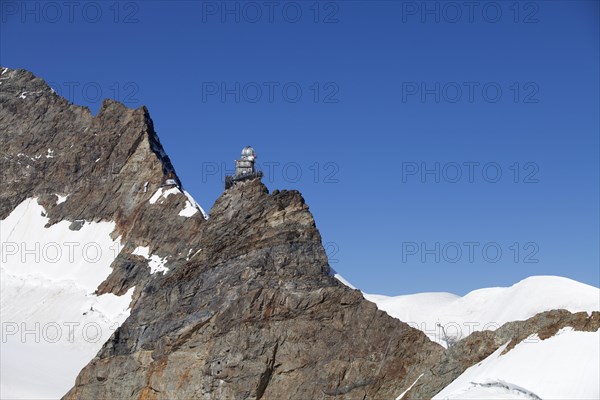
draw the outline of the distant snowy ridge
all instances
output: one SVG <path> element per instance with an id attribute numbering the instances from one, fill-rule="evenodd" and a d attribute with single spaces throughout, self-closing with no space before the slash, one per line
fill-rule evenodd
<path id="1" fill-rule="evenodd" d="M 571 312 L 584 312 L 600 311 L 600 289 L 567 278 L 554 276 L 534 276 L 525 279 L 510 287 L 485 288 L 473 291 L 462 297 L 449 293 L 424 293 L 391 297 L 363 293 L 365 298 L 377 304 L 378 308 L 424 332 L 433 340 L 445 346 L 446 344 L 444 333 L 455 340 L 464 338 L 474 331 L 494 330 L 508 322 L 525 320 L 541 312 L 557 309 L 564 309 Z"/>

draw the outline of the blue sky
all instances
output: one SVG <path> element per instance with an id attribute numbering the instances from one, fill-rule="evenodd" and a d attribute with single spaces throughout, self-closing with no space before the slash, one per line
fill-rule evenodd
<path id="1" fill-rule="evenodd" d="M 371 293 L 396 294 L 444 290 L 461 294 L 480 287 L 510 285 L 530 275 L 562 275 L 597 286 L 600 278 L 599 241 L 599 5 L 598 1 L 476 2 L 471 8 L 463 2 L 362 1 L 232 2 L 155 1 L 49 2 L 1 1 L 0 61 L 3 66 L 28 69 L 45 79 L 69 100 L 97 111 L 103 98 L 112 97 L 132 107 L 148 106 L 159 135 L 188 191 L 207 209 L 223 191 L 222 177 L 245 144 L 255 146 L 268 189 L 300 189 L 313 212 L 334 268 L 361 289 Z"/>

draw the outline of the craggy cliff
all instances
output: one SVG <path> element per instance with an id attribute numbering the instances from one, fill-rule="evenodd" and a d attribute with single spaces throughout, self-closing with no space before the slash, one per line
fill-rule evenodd
<path id="1" fill-rule="evenodd" d="M 428 339 L 425 334 L 384 313 L 360 294 L 332 278 L 319 232 L 302 195 L 296 191 L 269 191 L 258 179 L 237 183 L 216 201 L 207 220 L 199 211 L 190 216 L 180 215 L 189 200 L 181 190 L 167 196 L 155 196 L 166 174 L 176 172 L 161 146 L 146 108 L 132 110 L 107 99 L 96 116 L 54 94 L 42 80 L 25 71 L 2 68 L 0 79 L 0 173 L 2 177 L 0 220 L 26 198 L 37 197 L 47 210 L 51 224 L 67 219 L 75 230 L 79 221 L 116 221 L 115 238 L 120 236 L 123 247 L 112 265 L 112 275 L 98 287 L 98 293 L 122 294 L 136 286 L 129 317 L 79 375 L 66 399 L 393 399 L 417 382 L 404 398 L 430 398 L 464 371 L 510 340 L 512 346 L 536 331 L 543 338 L 567 325 L 579 330 L 598 330 L 600 315 L 554 311 L 540 314 L 527 321 L 510 323 L 493 332 L 474 333 L 448 350 Z M 146 259 L 131 254 L 137 246 L 148 246 L 151 253 L 167 258 L 168 273 L 150 274 Z M 57 204 L 56 193 L 69 194 L 65 202 Z"/>

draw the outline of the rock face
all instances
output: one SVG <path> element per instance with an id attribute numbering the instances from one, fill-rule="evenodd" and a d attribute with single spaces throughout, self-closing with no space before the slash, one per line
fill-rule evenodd
<path id="1" fill-rule="evenodd" d="M 105 100 L 97 115 L 93 116 L 87 108 L 73 105 L 55 93 L 44 81 L 25 70 L 12 70 L 0 67 L 0 175 L 3 185 L 0 195 L 0 219 L 4 219 L 17 205 L 27 198 L 36 197 L 46 210 L 51 224 L 64 220 L 73 221 L 72 229 L 77 229 L 77 221 L 116 221 L 118 228 L 113 237 L 121 236 L 123 248 L 113 265 L 113 273 L 99 289 L 99 293 L 111 292 L 120 295 L 135 285 L 137 290 L 149 277 L 146 259 L 129 254 L 138 246 L 149 246 L 150 253 L 173 258 L 193 246 L 193 240 L 204 221 L 200 212 L 189 218 L 177 215 L 189 199 L 180 191 L 153 205 L 148 201 L 159 188 L 165 175 L 174 169 L 155 132 L 146 107 L 132 110 L 115 101 Z M 180 240 L 179 233 L 183 230 L 190 233 L 190 242 L 186 243 Z M 58 202 L 57 195 L 68 196 L 64 202 Z"/>
<path id="2" fill-rule="evenodd" d="M 0 219 L 28 197 L 38 197 L 47 209 L 51 224 L 64 220 L 73 221 L 73 230 L 80 220 L 117 221 L 114 237 L 121 237 L 123 248 L 112 264 L 113 272 L 97 291 L 121 294 L 136 286 L 130 316 L 78 376 L 75 386 L 64 396 L 69 399 L 393 399 L 417 382 L 403 398 L 431 398 L 466 369 L 509 341 L 516 343 L 535 332 L 548 335 L 566 325 L 581 330 L 598 330 L 600 315 L 575 314 L 553 310 L 522 322 L 508 323 L 497 331 L 475 333 L 448 350 L 429 340 L 425 334 L 378 310 L 374 304 L 365 300 L 360 292 L 344 286 L 330 275 L 327 259 L 316 224 L 302 196 L 296 191 L 269 192 L 258 179 L 237 183 L 217 200 L 207 221 L 199 211 L 188 217 L 179 214 L 189 200 L 179 189 L 167 195 L 159 187 L 165 175 L 175 171 L 158 140 L 146 108 L 131 110 L 116 102 L 106 100 L 95 117 L 86 108 L 75 106 L 53 93 L 44 82 L 27 71 L 2 69 L 0 103 L 0 172 L 4 183 L 0 197 Z M 168 258 L 168 273 L 150 275 L 147 259 L 131 254 L 137 246 L 148 246 L 151 253 Z M 57 205 L 57 194 L 69 197 Z"/>
<path id="3" fill-rule="evenodd" d="M 363 299 L 361 293 L 342 286 L 328 274 L 328 263 L 313 218 L 299 193 L 290 191 L 269 195 L 259 180 L 237 183 L 218 199 L 201 233 L 200 251 L 186 263 L 144 289 L 130 317 L 92 363 L 82 371 L 76 385 L 66 398 L 93 398 L 130 396 L 143 399 L 164 398 L 193 398 L 270 399 L 293 398 L 303 399 L 342 396 L 349 398 L 392 398 L 398 394 L 398 383 L 405 379 L 417 379 L 411 366 L 422 364 L 431 353 L 442 352 L 441 347 L 431 342 L 419 331 L 391 318 Z"/>

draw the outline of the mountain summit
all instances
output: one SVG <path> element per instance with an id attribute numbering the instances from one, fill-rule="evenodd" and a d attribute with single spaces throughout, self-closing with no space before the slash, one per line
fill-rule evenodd
<path id="1" fill-rule="evenodd" d="M 4 255 L 11 255 L 2 266 L 2 321 L 18 327 L 32 323 L 95 323 L 103 329 L 100 341 L 80 343 L 84 351 L 72 353 L 91 355 L 72 363 L 78 376 L 68 387 L 45 387 L 43 394 L 55 390 L 66 399 L 357 399 L 432 398 L 478 362 L 518 350 L 524 340 L 536 335 L 542 341 L 569 327 L 576 333 L 599 331 L 600 312 L 545 311 L 523 321 L 506 323 L 494 331 L 475 332 L 446 349 L 422 332 L 378 309 L 359 292 L 334 279 L 313 216 L 299 191 L 269 191 L 257 176 L 230 184 L 212 207 L 209 218 L 185 190 L 159 140 L 146 107 L 133 110 L 107 99 L 95 117 L 86 108 L 69 104 L 29 71 L 1 68 L 0 129 L 2 188 L 0 214 Z M 64 243 L 64 237 L 85 247 L 92 242 L 115 256 L 89 262 L 89 256 L 55 263 L 23 257 L 21 243 L 29 249 Z M 2 366 L 3 395 L 32 397 L 40 394 L 26 391 L 17 374 L 4 376 L 6 368 L 17 371 L 19 354 L 31 354 L 43 361 L 58 354 L 48 342 L 42 348 L 15 340 L 3 343 L 3 350 L 16 349 Z M 24 314 L 18 303 L 30 301 L 32 310 L 46 307 L 46 312 Z M 37 380 L 51 381 L 52 375 L 44 370 L 35 372 Z"/>

